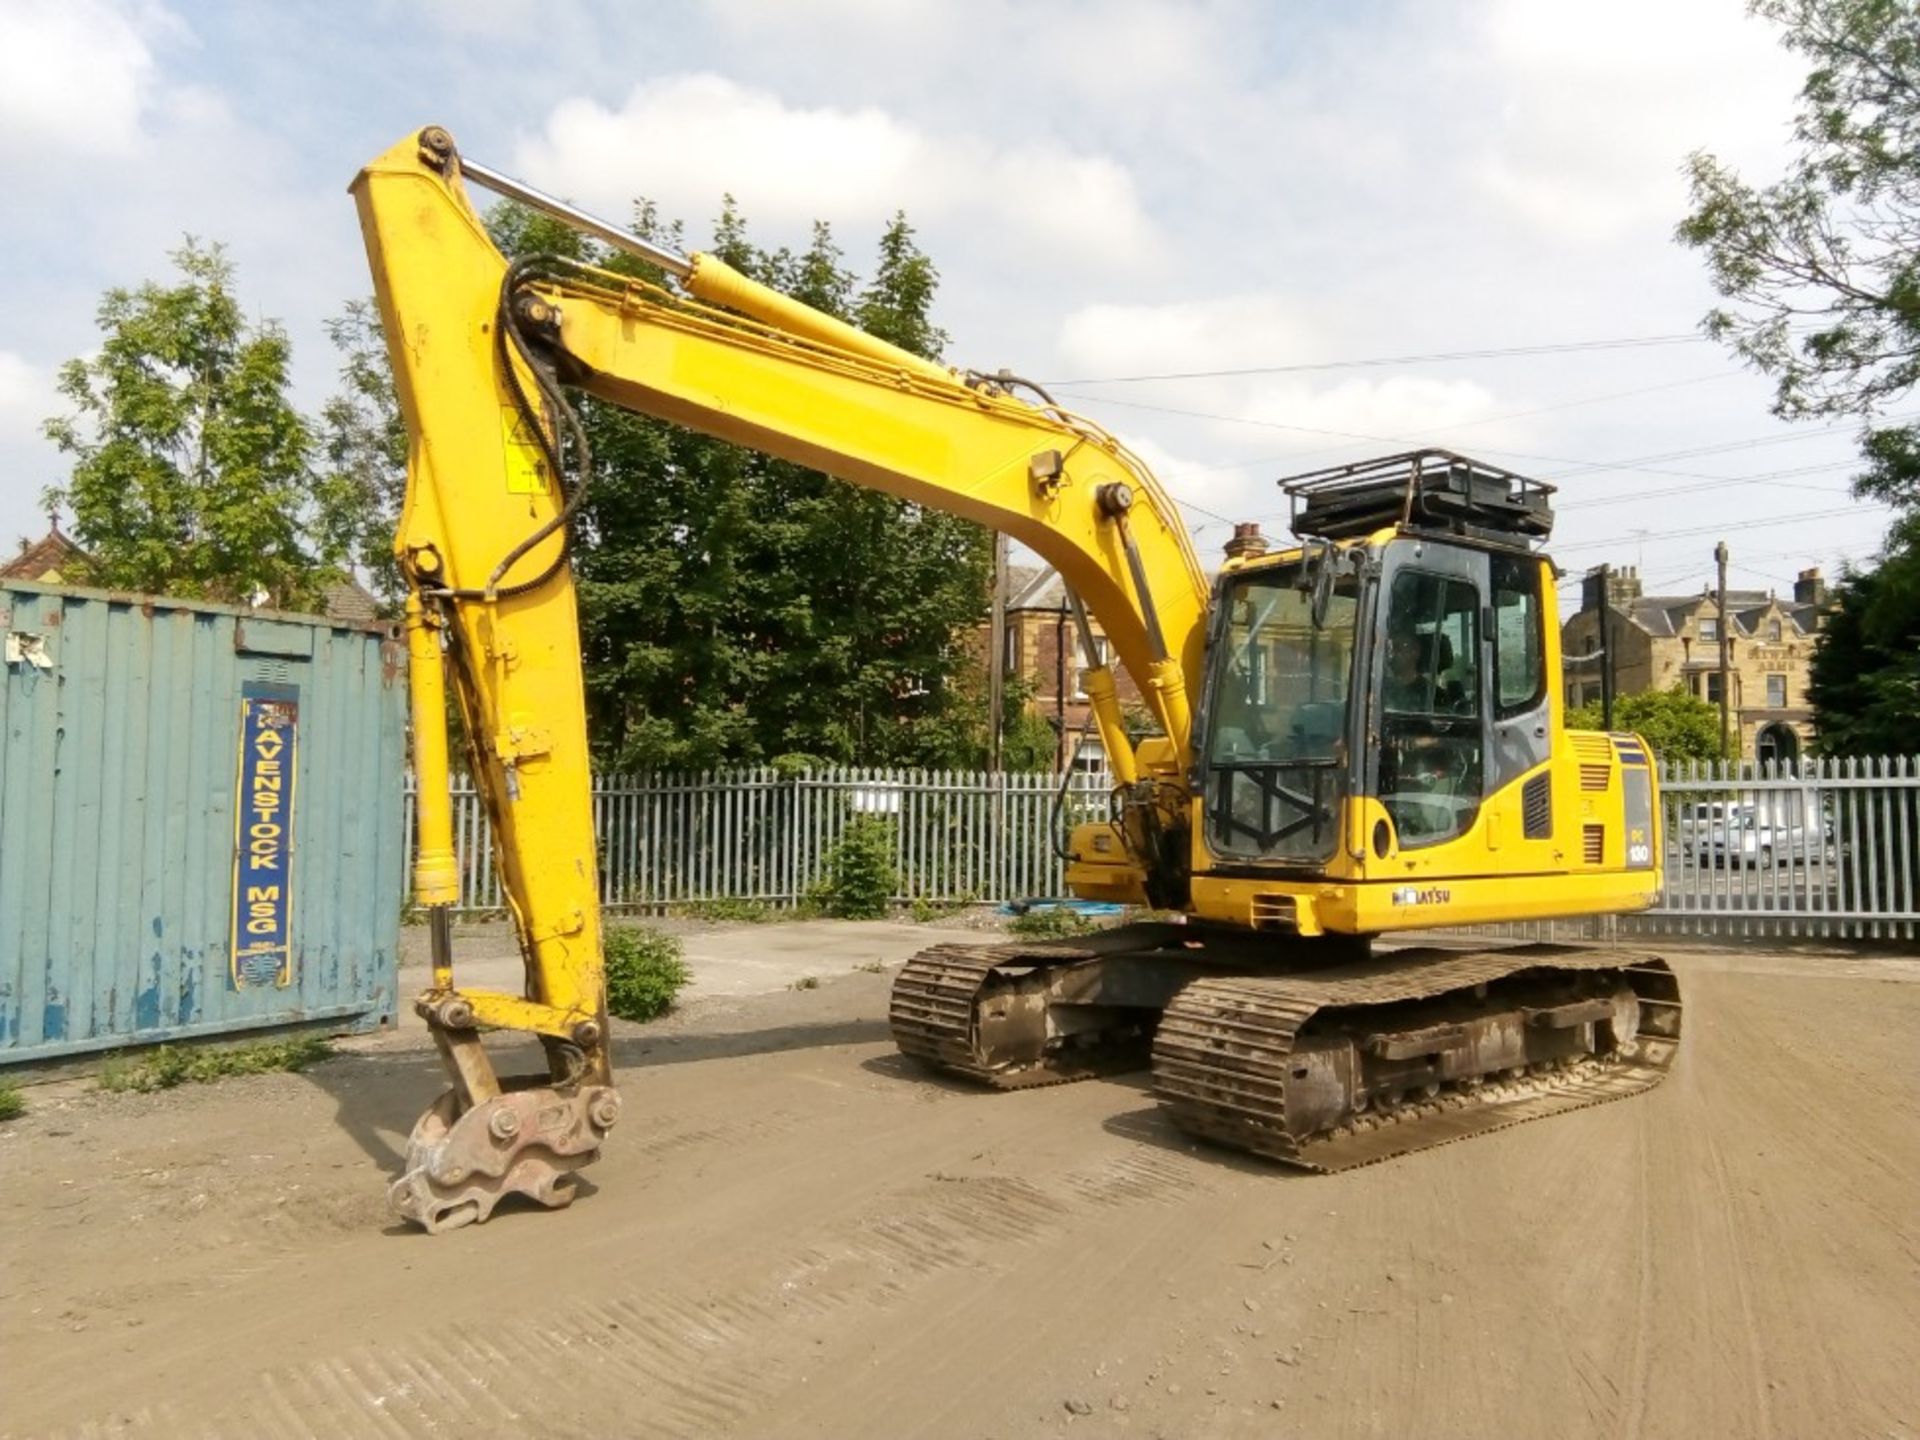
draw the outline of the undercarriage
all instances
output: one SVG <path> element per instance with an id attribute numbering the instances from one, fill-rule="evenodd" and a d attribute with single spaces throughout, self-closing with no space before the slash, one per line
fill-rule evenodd
<path id="1" fill-rule="evenodd" d="M 1368 953 L 1363 942 L 1245 935 L 1192 925 L 1126 926 L 1085 940 L 977 947 L 937 946 L 909 961 L 894 985 L 890 1021 L 901 1051 L 943 1072 L 1005 1090 L 1151 1067 L 1155 1094 L 1176 1126 L 1207 1140 L 1311 1170 L 1340 1170 L 1643 1091 L 1663 1078 L 1678 1051 L 1681 1010 L 1677 981 L 1664 961 L 1632 952 L 1535 945 L 1492 950 L 1409 948 Z"/>

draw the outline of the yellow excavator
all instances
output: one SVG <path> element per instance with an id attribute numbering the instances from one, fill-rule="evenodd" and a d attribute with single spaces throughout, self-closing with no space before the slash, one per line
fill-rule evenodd
<path id="1" fill-rule="evenodd" d="M 418 1002 L 452 1082 L 414 1128 L 393 1207 L 431 1232 L 482 1220 L 509 1193 L 563 1206 L 621 1112 L 609 1061 L 588 752 L 570 534 L 593 469 L 570 389 L 1004 531 L 1055 567 L 1072 593 L 1093 717 L 1115 780 L 1108 817 L 1072 828 L 1066 881 L 1074 895 L 1147 907 L 1158 917 L 1076 941 L 933 947 L 906 964 L 891 991 L 891 1028 L 902 1051 L 939 1071 L 1005 1090 L 1146 1066 L 1170 1120 L 1192 1134 L 1300 1167 L 1333 1171 L 1643 1090 L 1667 1072 L 1679 1047 L 1681 997 L 1665 962 L 1626 949 L 1375 947 L 1396 932 L 1645 909 L 1659 893 L 1663 847 L 1651 754 L 1637 737 L 1565 729 L 1553 566 L 1537 549 L 1551 530 L 1550 487 L 1446 451 L 1422 450 L 1290 480 L 1296 544 L 1275 551 L 1243 525 L 1211 582 L 1168 495 L 1123 444 L 1028 382 L 933 364 L 752 281 L 709 254 L 676 255 L 462 156 L 446 130 L 429 126 L 371 162 L 353 184 L 409 443 L 409 483 L 395 548 L 407 580 L 413 758 L 419 788 L 414 896 L 429 918 L 434 978 Z M 458 888 L 449 796 L 448 693 L 491 821 L 502 885 L 526 962 L 523 995 L 456 985 L 449 923 Z M 556 217 L 646 265 L 650 280 L 556 257 L 504 258 L 467 198 L 470 183 Z M 1140 690 L 1160 733 L 1135 745 L 1090 629 L 1090 611 Z M 489 1030 L 531 1032 L 545 1047 L 545 1073 L 502 1078 L 480 1038 Z"/>

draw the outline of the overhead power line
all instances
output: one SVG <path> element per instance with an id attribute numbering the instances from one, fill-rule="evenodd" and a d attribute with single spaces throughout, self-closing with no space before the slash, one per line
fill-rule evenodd
<path id="1" fill-rule="evenodd" d="M 1631 337 L 1461 351 L 1197 371 L 1121 376 L 1047 380 L 1042 382 L 1050 388 L 1091 385 L 1124 384 L 1282 374 L 1534 356 L 1549 354 L 1648 348 L 1680 344 L 1709 343 L 1707 337 L 1694 333 L 1670 335 Z"/>
<path id="2" fill-rule="evenodd" d="M 1424 432 L 1426 438 L 1539 415 L 1694 386 L 1741 376 L 1747 372 L 1739 370 L 1723 370 L 1704 375 L 1611 391 L 1582 395 L 1523 410 L 1505 412 L 1433 428 Z M 1160 477 L 1165 482 L 1202 474 L 1265 468 L 1282 464 L 1295 465 L 1300 461 L 1346 449 L 1345 444 L 1320 447 L 1252 460 L 1191 467 Z"/>
<path id="3" fill-rule="evenodd" d="M 1802 512 L 1779 516 L 1732 522 L 1720 521 L 1704 525 L 1644 534 L 1633 533 L 1551 546 L 1556 554 L 1639 541 L 1663 541 L 1700 535 L 1719 534 L 1794 523 L 1802 523 L 1857 514 L 1864 506 L 1856 504 Z"/>

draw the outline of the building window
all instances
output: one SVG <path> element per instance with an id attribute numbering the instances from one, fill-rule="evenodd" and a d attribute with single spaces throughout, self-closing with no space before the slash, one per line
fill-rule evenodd
<path id="1" fill-rule="evenodd" d="M 1783 674 L 1767 674 L 1766 679 L 1768 707 L 1772 709 L 1784 709 L 1787 704 L 1787 677 Z"/>
<path id="2" fill-rule="evenodd" d="M 1776 618 L 1769 622 L 1767 635 L 1769 642 L 1777 644 L 1783 640 L 1783 629 L 1782 622 Z"/>
<path id="3" fill-rule="evenodd" d="M 1705 675 L 1706 689 L 1705 699 L 1710 704 L 1720 704 L 1722 697 L 1722 677 L 1718 671 L 1709 671 Z"/>
<path id="4" fill-rule="evenodd" d="M 1075 649 L 1074 680 L 1074 699 L 1085 700 L 1087 697 L 1084 681 L 1085 672 L 1088 668 L 1084 648 L 1076 644 Z M 1106 664 L 1110 653 L 1109 641 L 1103 636 L 1097 636 L 1092 640 L 1100 664 Z"/>
<path id="5" fill-rule="evenodd" d="M 1698 622 L 1698 632 L 1699 638 L 1702 642 L 1717 643 L 1720 637 L 1719 624 L 1717 617 L 1701 617 Z"/>

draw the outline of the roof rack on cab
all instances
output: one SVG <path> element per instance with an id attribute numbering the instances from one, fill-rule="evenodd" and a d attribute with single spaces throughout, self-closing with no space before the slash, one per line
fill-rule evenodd
<path id="1" fill-rule="evenodd" d="M 1393 525 L 1524 546 L 1550 536 L 1553 520 L 1550 497 L 1555 487 L 1446 450 L 1424 449 L 1285 477 L 1279 482 L 1292 501 L 1292 528 L 1297 535 L 1336 539 L 1356 538 Z"/>

